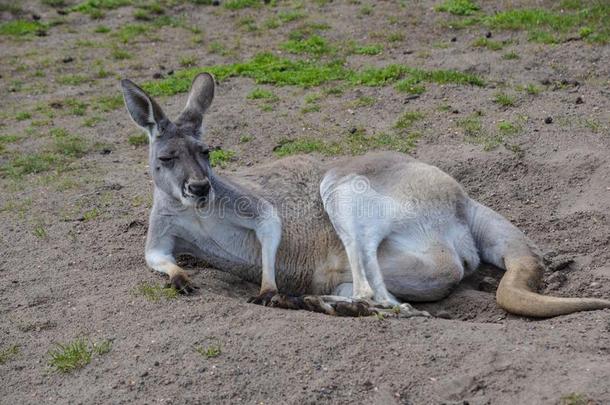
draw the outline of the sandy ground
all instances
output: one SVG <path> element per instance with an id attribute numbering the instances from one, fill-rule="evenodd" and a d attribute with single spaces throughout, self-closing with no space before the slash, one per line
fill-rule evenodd
<path id="1" fill-rule="evenodd" d="M 138 82 L 153 80 L 153 74 L 182 69 L 180 59 L 190 55 L 196 67 L 244 60 L 263 50 L 275 50 L 303 20 L 289 22 L 273 30 L 247 31 L 238 21 L 249 15 L 259 24 L 278 10 L 266 7 L 233 11 L 220 7 L 183 4 L 165 11 L 203 30 L 200 34 L 178 27 L 164 27 L 121 46 L 133 54 L 132 59 L 114 60 L 110 55 L 113 35 L 93 32 L 99 24 L 115 29 L 134 20 L 132 6 L 109 11 L 101 21 L 79 13 L 61 16 L 52 8 L 29 0 L 22 4 L 24 19 L 38 13 L 44 23 L 60 18 L 65 22 L 27 40 L 0 36 L 1 134 L 21 136 L 0 155 L 0 164 L 7 164 L 14 155 L 43 149 L 51 128 L 63 127 L 95 146 L 59 173 L 52 171 L 0 179 L 0 350 L 17 344 L 20 352 L 0 366 L 0 403 L 196 403 L 555 404 L 572 393 L 593 403 L 610 403 L 610 310 L 579 313 L 547 320 L 532 320 L 508 315 L 494 305 L 494 287 L 502 272 L 486 267 L 442 302 L 417 306 L 444 318 L 420 319 L 335 318 L 312 313 L 265 308 L 245 303 L 257 287 L 196 263 L 186 263 L 200 289 L 196 295 L 152 302 L 134 293 L 143 282 L 162 284 L 166 280 L 148 270 L 142 258 L 152 186 L 147 171 L 147 146 L 133 147 L 126 139 L 137 132 L 123 107 L 106 112 L 95 111 L 92 99 L 119 95 L 118 77 L 128 77 Z M 447 171 L 461 182 L 469 194 L 506 216 L 538 243 L 549 265 L 543 292 L 563 296 L 610 297 L 610 47 L 574 40 L 552 46 L 528 42 L 525 32 L 493 31 L 493 40 L 512 40 L 501 52 L 472 47 L 472 42 L 486 33 L 484 26 L 455 31 L 443 24 L 448 14 L 433 11 L 434 2 L 366 2 L 334 1 L 325 5 L 305 4 L 306 21 L 324 21 L 332 27 L 321 34 L 334 42 L 384 43 L 380 33 L 403 32 L 404 40 L 385 43 L 385 50 L 377 56 L 351 55 L 346 62 L 351 67 L 397 63 L 428 69 L 458 69 L 482 76 L 486 87 L 426 84 L 426 92 L 414 99 L 389 87 L 348 87 L 342 94 L 321 98 L 319 112 L 301 113 L 306 94 L 321 90 L 269 86 L 281 99 L 270 112 L 245 97 L 256 86 L 250 78 L 232 78 L 221 82 L 207 120 L 208 143 L 237 152 L 227 171 L 277 158 L 272 151 L 281 139 L 307 135 L 336 141 L 354 126 L 373 132 L 387 130 L 406 109 L 426 113 L 417 129 L 423 134 L 412 154 Z M 112 340 L 112 349 L 81 369 L 64 375 L 49 368 L 49 349 L 83 336 L 93 341 Z M 491 133 L 502 120 L 521 122 L 519 131 L 491 150 L 468 140 L 457 121 L 480 110 L 483 128 Z M 35 108 L 69 98 L 89 102 L 85 117 L 66 113 L 67 106 L 57 108 L 52 119 Z M 491 101 L 500 89 L 516 96 L 516 107 L 502 107 Z M 161 99 L 170 115 L 177 113 L 184 103 L 184 94 Z M 221 354 L 208 359 L 193 348 L 220 344 Z M 58 78 L 74 74 L 95 79 L 69 85 Z M 353 107 L 354 100 L 364 95 L 375 98 L 373 106 Z M 221 42 L 230 53 L 209 53 L 209 43 Z M 542 91 L 535 96 L 515 89 L 533 83 Z M 504 8 L 502 3 L 481 2 L 486 13 Z M 92 128 L 82 124 L 91 115 L 102 118 Z M 512 50 L 521 58 L 508 61 L 501 56 Z M 108 77 L 96 77 L 100 64 L 110 73 Z M 16 114 L 31 111 L 32 118 L 17 120 Z M 249 143 L 239 142 L 245 134 L 253 138 Z M 292 6 L 280 1 L 280 10 Z M 370 14 L 361 10 L 371 3 Z M 15 17 L 3 12 L 3 20 Z M 539 6 L 546 2 L 521 3 Z"/>

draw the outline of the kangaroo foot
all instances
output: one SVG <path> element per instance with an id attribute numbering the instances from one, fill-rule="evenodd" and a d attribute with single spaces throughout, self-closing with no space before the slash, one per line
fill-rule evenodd
<path id="1" fill-rule="evenodd" d="M 271 290 L 273 291 L 267 291 L 259 294 L 259 295 L 249 298 L 247 302 L 253 304 L 265 306 L 269 306 L 270 303 L 273 297 L 277 295 L 277 291 Z"/>
<path id="2" fill-rule="evenodd" d="M 175 288 L 179 293 L 188 295 L 194 292 L 198 287 L 194 285 L 186 273 L 177 273 L 170 278 L 169 286 Z"/>
<path id="3" fill-rule="evenodd" d="M 427 311 L 421 311 L 416 309 L 407 303 L 402 303 L 389 309 L 377 309 L 376 313 L 388 316 L 402 318 L 409 318 L 418 316 L 427 317 L 432 317 Z"/>

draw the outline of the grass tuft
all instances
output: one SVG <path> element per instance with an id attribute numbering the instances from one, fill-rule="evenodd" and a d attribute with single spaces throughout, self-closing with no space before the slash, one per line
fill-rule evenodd
<path id="1" fill-rule="evenodd" d="M 298 154 L 319 153 L 328 156 L 337 155 L 341 153 L 341 147 L 339 144 L 332 142 L 328 142 L 314 138 L 296 138 L 298 139 L 286 140 L 281 140 L 279 144 L 274 148 L 274 152 L 277 156 L 282 157 Z"/>
<path id="2" fill-rule="evenodd" d="M 128 138 L 128 143 L 131 145 L 136 147 L 146 145 L 149 143 L 149 139 L 147 134 L 142 133 L 138 133 L 136 134 L 130 135 Z"/>
<path id="3" fill-rule="evenodd" d="M 319 56 L 332 53 L 333 49 L 324 38 L 318 35 L 313 35 L 305 39 L 292 39 L 282 44 L 281 48 L 291 53 L 298 54 L 308 54 L 316 56 Z"/>
<path id="4" fill-rule="evenodd" d="M 384 48 L 383 45 L 377 44 L 373 44 L 369 45 L 357 46 L 354 50 L 355 55 L 356 54 L 363 55 L 378 55 L 382 53 Z"/>
<path id="5" fill-rule="evenodd" d="M 92 354 L 102 355 L 110 351 L 112 343 L 106 340 L 96 343 L 92 343 L 84 338 L 79 338 L 71 342 L 63 344 L 58 342 L 53 349 L 49 351 L 49 365 L 54 369 L 62 373 L 69 373 L 85 366 L 91 362 Z"/>
<path id="6" fill-rule="evenodd" d="M 22 20 L 14 20 L 0 23 L 0 35 L 4 35 L 18 37 L 22 37 L 35 34 L 40 33 L 45 31 L 45 26 L 39 22 Z"/>
<path id="7" fill-rule="evenodd" d="M 504 107 L 512 107 L 516 106 L 516 98 L 513 96 L 503 92 L 499 92 L 494 95 L 494 97 L 493 101 L 497 104 Z"/>
<path id="8" fill-rule="evenodd" d="M 454 15 L 461 15 L 459 16 L 471 15 L 480 9 L 480 7 L 470 0 L 445 0 L 442 4 L 437 7 L 436 6 L 436 10 L 442 12 L 448 12 Z"/>
<path id="9" fill-rule="evenodd" d="M 209 160 L 212 167 L 219 167 L 223 168 L 235 157 L 235 152 L 231 150 L 215 149 L 210 152 Z"/>
<path id="10" fill-rule="evenodd" d="M 209 358 L 213 358 L 219 356 L 222 352 L 222 348 L 220 343 L 214 343 L 216 344 L 212 344 L 205 347 L 201 346 L 195 346 L 194 350 L 201 355 L 209 359 Z"/>
<path id="11" fill-rule="evenodd" d="M 4 364 L 13 359 L 19 354 L 20 349 L 18 345 L 14 344 L 2 349 L 0 349 L 0 365 Z"/>
<path id="12" fill-rule="evenodd" d="M 175 288 L 171 287 L 165 287 L 161 285 L 147 282 L 141 282 L 133 291 L 133 295 L 144 297 L 147 301 L 154 302 L 158 302 L 162 298 L 166 300 L 169 300 L 177 298 L 178 292 Z"/>

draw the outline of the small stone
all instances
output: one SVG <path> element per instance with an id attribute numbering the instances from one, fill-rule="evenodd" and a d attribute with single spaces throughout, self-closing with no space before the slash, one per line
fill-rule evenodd
<path id="1" fill-rule="evenodd" d="M 40 20 L 41 18 L 42 17 L 38 14 L 34 13 L 32 15 L 32 19 L 36 21 Z"/>
<path id="2" fill-rule="evenodd" d="M 154 364 L 154 366 L 159 366 L 160 365 L 159 361 L 155 361 Z"/>
<path id="3" fill-rule="evenodd" d="M 74 61 L 74 58 L 70 56 L 66 56 L 68 57 L 64 57 L 62 60 L 63 63 L 69 63 Z"/>
<path id="4" fill-rule="evenodd" d="M 164 77 L 162 73 L 158 72 L 155 72 L 153 75 L 153 79 L 162 79 Z"/>
<path id="5" fill-rule="evenodd" d="M 549 116 L 548 118 L 547 116 L 544 120 L 545 124 L 551 124 L 553 122 L 553 118 Z"/>
<path id="6" fill-rule="evenodd" d="M 457 41 L 457 37 L 452 37 L 451 40 L 451 42 L 456 42 Z"/>
<path id="7" fill-rule="evenodd" d="M 357 128 L 353 127 L 349 129 L 349 131 L 352 135 L 353 134 L 357 132 Z"/>
<path id="8" fill-rule="evenodd" d="M 140 376 L 142 377 L 146 377 L 150 374 L 149 373 L 148 371 L 144 371 Z"/>
<path id="9" fill-rule="evenodd" d="M 455 114 L 459 114 L 459 110 L 457 109 L 455 109 L 451 111 L 453 112 L 451 113 Z"/>
<path id="10" fill-rule="evenodd" d="M 107 155 L 111 153 L 112 151 L 111 149 L 107 148 L 103 148 L 100 152 L 100 154 L 105 155 Z"/>
<path id="11" fill-rule="evenodd" d="M 491 31 L 487 31 L 489 32 L 486 32 L 485 37 L 487 38 L 491 38 L 492 36 L 492 35 Z"/>
<path id="12" fill-rule="evenodd" d="M 584 102 L 583 98 L 580 96 L 578 96 L 575 101 L 576 104 L 583 104 Z"/>

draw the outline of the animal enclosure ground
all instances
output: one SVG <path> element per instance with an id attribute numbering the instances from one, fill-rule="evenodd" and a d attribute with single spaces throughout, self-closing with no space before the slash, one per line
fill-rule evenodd
<path id="1" fill-rule="evenodd" d="M 610 311 L 604 310 L 536 321 L 508 315 L 495 306 L 494 293 L 501 272 L 485 267 L 442 302 L 416 305 L 438 316 L 428 319 L 333 318 L 317 314 L 264 308 L 245 303 L 258 287 L 185 258 L 184 263 L 201 290 L 186 298 L 163 286 L 166 279 L 146 269 L 143 253 L 152 187 L 147 171 L 147 141 L 130 121 L 120 95 L 119 78 L 129 77 L 157 96 L 170 117 L 181 111 L 191 78 L 199 71 L 213 71 L 219 82 L 215 101 L 205 120 L 215 166 L 225 172 L 298 153 L 317 153 L 328 159 L 375 149 L 399 150 L 440 167 L 459 180 L 470 195 L 509 218 L 539 244 L 548 265 L 542 292 L 561 296 L 610 297 L 610 7 L 605 1 L 410 1 L 336 0 L 290 1 L 224 0 L 216 7 L 206 0 L 31 0 L 20 2 L 0 1 L 0 372 L 0 403 L 229 403 L 538 404 L 610 403 Z"/>

